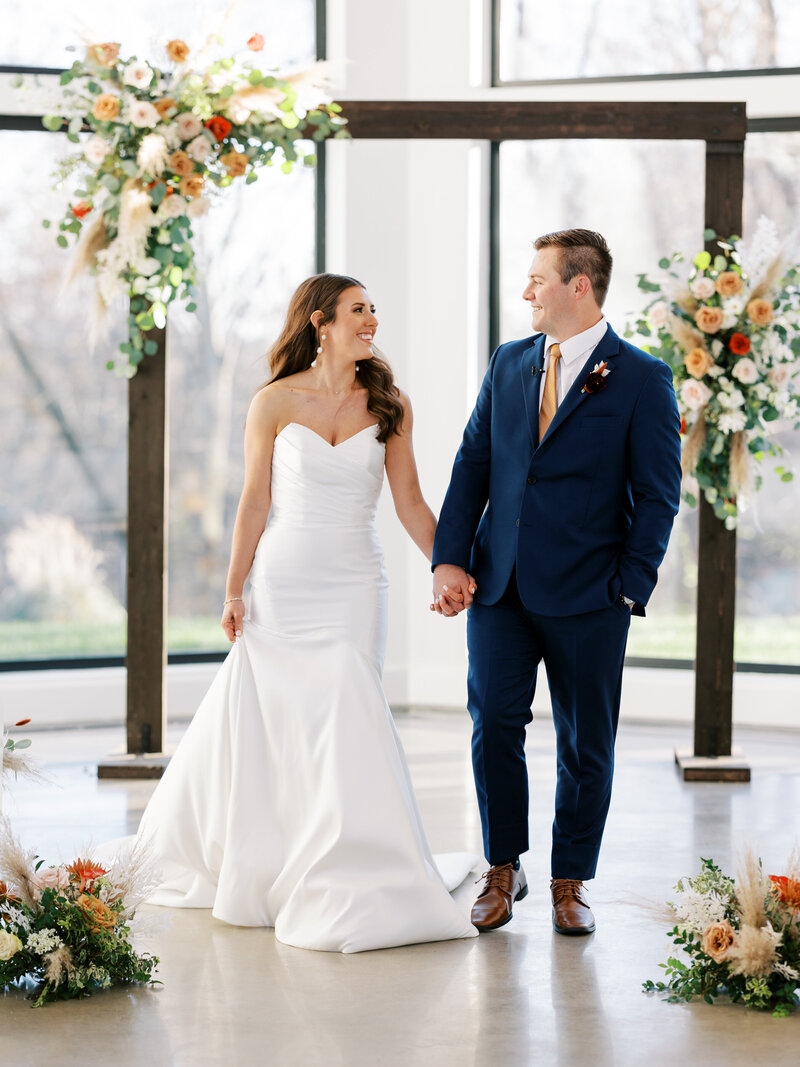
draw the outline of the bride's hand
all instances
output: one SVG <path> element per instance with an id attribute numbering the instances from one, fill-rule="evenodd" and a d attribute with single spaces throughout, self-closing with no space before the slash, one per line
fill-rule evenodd
<path id="1" fill-rule="evenodd" d="M 234 642 L 236 637 L 242 635 L 245 610 L 245 606 L 242 600 L 236 599 L 224 605 L 221 621 L 221 625 L 224 632 L 230 642 Z"/>

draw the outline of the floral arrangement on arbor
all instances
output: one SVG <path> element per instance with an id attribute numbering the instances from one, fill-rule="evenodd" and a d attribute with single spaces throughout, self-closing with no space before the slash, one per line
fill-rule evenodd
<path id="1" fill-rule="evenodd" d="M 761 476 L 754 475 L 753 462 L 783 452 L 772 432 L 778 419 L 795 420 L 800 410 L 800 386 L 796 378 L 800 348 L 800 265 L 792 263 L 773 223 L 761 217 L 751 244 L 736 237 L 720 240 L 712 230 L 704 238 L 717 244 L 720 253 L 697 252 L 687 275 L 680 252 L 659 261 L 664 275 L 657 283 L 640 274 L 638 288 L 654 296 L 626 337 L 636 333 L 653 338 L 644 348 L 671 365 L 682 420 L 684 499 L 694 507 L 701 491 L 729 530 L 735 528 L 752 490 L 761 487 Z M 774 468 L 783 481 L 791 481 L 793 472 L 781 466 Z"/>
<path id="2" fill-rule="evenodd" d="M 117 43 L 91 44 L 85 56 L 62 74 L 59 112 L 42 118 L 46 129 L 58 132 L 66 123 L 68 140 L 79 147 L 59 164 L 58 185 L 76 176 L 78 185 L 58 226 L 57 244 L 66 248 L 72 236 L 78 241 L 71 278 L 88 269 L 96 276 L 100 312 L 122 295 L 131 297 L 128 336 L 120 347 L 126 358 L 124 370 L 131 377 L 144 356 L 156 353 L 157 343 L 146 332 L 165 325 L 168 304 L 183 298 L 189 311 L 196 310 L 191 300 L 194 269 L 191 222 L 206 212 L 215 195 L 235 181 L 255 182 L 259 168 L 280 161 L 284 173 L 299 159 L 312 166 L 315 156 L 301 143 L 348 136 L 340 107 L 325 92 L 323 64 L 295 73 L 261 72 L 252 60 L 228 56 L 206 63 L 203 51 L 194 57 L 183 40 L 166 43 L 164 70 L 134 56 L 122 59 Z M 243 54 L 262 52 L 265 38 L 254 33 Z"/>
<path id="3" fill-rule="evenodd" d="M 153 876 L 146 853 L 140 847 L 109 870 L 90 859 L 76 859 L 73 863 L 46 867 L 15 840 L 6 821 L 0 828 L 0 989 L 4 990 L 16 983 L 32 980 L 36 985 L 31 997 L 34 1008 L 54 1000 L 86 997 L 99 990 L 121 984 L 138 983 L 157 984 L 153 975 L 160 960 L 148 953 L 138 954 L 131 944 L 131 924 L 137 908 L 153 889 Z"/>

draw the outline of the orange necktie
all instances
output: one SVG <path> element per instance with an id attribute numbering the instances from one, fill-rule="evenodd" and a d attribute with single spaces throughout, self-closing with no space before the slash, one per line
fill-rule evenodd
<path id="1" fill-rule="evenodd" d="M 539 442 L 543 438 L 556 412 L 558 406 L 557 389 L 557 371 L 558 361 L 561 355 L 560 347 L 557 343 L 550 346 L 550 359 L 544 385 L 544 389 L 539 416 Z"/>

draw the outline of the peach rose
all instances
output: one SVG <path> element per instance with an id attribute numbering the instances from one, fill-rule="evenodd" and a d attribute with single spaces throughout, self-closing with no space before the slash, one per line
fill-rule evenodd
<path id="1" fill-rule="evenodd" d="M 168 167 L 176 174 L 184 178 L 192 175 L 194 168 L 193 162 L 185 152 L 181 150 L 176 150 L 168 157 Z"/>
<path id="2" fill-rule="evenodd" d="M 187 44 L 183 41 L 179 39 L 175 39 L 168 42 L 166 46 L 167 57 L 174 63 L 183 63 L 188 57 L 190 50 Z"/>
<path id="3" fill-rule="evenodd" d="M 177 108 L 177 103 L 173 98 L 165 97 L 154 102 L 154 106 L 160 117 L 163 120 L 170 110 Z"/>
<path id="4" fill-rule="evenodd" d="M 87 60 L 105 68 L 110 68 L 115 65 L 119 52 L 119 45 L 116 43 L 103 43 L 99 44 L 91 45 L 87 48 Z"/>
<path id="5" fill-rule="evenodd" d="M 684 356 L 684 364 L 689 375 L 696 379 L 702 379 L 713 364 L 713 360 L 707 351 L 700 347 L 696 347 Z"/>
<path id="6" fill-rule="evenodd" d="M 761 298 L 757 298 L 750 301 L 747 305 L 747 313 L 754 325 L 759 326 L 765 326 L 772 320 L 773 314 L 772 304 L 768 300 Z"/>
<path id="7" fill-rule="evenodd" d="M 219 161 L 225 168 L 228 174 L 232 177 L 242 176 L 245 173 L 249 160 L 246 154 L 235 151 L 231 151 L 219 157 Z"/>
<path id="8" fill-rule="evenodd" d="M 103 93 L 96 98 L 92 111 L 92 115 L 99 121 L 113 121 L 119 115 L 120 107 L 120 103 L 119 99 L 115 94 L 109 93 Z"/>
<path id="9" fill-rule="evenodd" d="M 78 897 L 76 903 L 83 913 L 86 924 L 93 933 L 105 929 L 111 929 L 116 925 L 117 915 L 107 905 L 97 898 L 84 893 Z"/>
<path id="10" fill-rule="evenodd" d="M 724 316 L 723 310 L 718 307 L 703 306 L 697 312 L 695 316 L 695 322 L 699 329 L 705 333 L 715 333 L 722 327 Z"/>
<path id="11" fill-rule="evenodd" d="M 201 195 L 203 190 L 204 180 L 203 176 L 198 174 L 191 174 L 183 178 L 180 184 L 180 193 L 188 199 L 192 199 Z"/>
<path id="12" fill-rule="evenodd" d="M 714 294 L 715 290 L 714 282 L 709 278 L 705 276 L 701 276 L 694 279 L 690 285 L 690 289 L 694 297 L 699 300 L 706 300 Z"/>
<path id="13" fill-rule="evenodd" d="M 741 277 L 738 273 L 731 271 L 720 272 L 716 280 L 715 286 L 717 293 L 724 297 L 729 297 L 737 294 L 743 289 L 743 282 Z"/>
<path id="14" fill-rule="evenodd" d="M 728 951 L 735 941 L 735 932 L 727 919 L 708 926 L 703 935 L 701 945 L 703 952 L 716 962 L 721 964 L 726 958 Z"/>

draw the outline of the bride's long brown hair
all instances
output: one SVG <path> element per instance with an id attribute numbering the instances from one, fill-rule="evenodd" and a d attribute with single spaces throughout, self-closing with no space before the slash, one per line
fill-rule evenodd
<path id="1" fill-rule="evenodd" d="M 361 282 L 352 277 L 324 272 L 308 278 L 299 285 L 290 301 L 283 330 L 267 355 L 271 373 L 270 382 L 307 370 L 315 359 L 319 333 L 310 320 L 315 311 L 323 312 L 321 325 L 335 321 L 337 303 L 342 292 L 351 287 L 365 288 Z M 392 434 L 400 431 L 404 412 L 390 366 L 373 347 L 374 356 L 358 362 L 359 380 L 368 392 L 367 410 L 376 417 L 379 425 L 378 440 L 384 443 Z"/>

